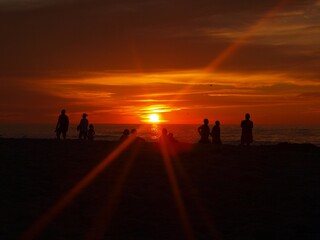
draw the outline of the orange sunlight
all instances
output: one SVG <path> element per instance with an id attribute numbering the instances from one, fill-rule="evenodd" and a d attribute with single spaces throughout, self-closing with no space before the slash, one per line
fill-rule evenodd
<path id="1" fill-rule="evenodd" d="M 177 179 L 174 168 L 172 163 L 173 159 L 176 155 L 176 153 L 172 147 L 166 142 L 161 142 L 159 143 L 162 156 L 166 171 L 167 171 L 168 177 L 170 184 L 171 189 L 180 218 L 182 229 L 183 230 L 185 235 L 185 239 L 190 240 L 191 240 L 195 239 L 191 222 L 187 211 L 185 205 Z"/>
<path id="2" fill-rule="evenodd" d="M 167 122 L 166 118 L 165 120 L 163 114 L 165 114 L 173 111 L 173 107 L 172 109 L 169 105 L 160 104 L 158 105 L 151 105 L 144 107 L 139 108 L 139 110 L 137 110 L 137 116 L 139 116 L 141 120 L 141 122 L 148 123 L 158 123 Z"/>

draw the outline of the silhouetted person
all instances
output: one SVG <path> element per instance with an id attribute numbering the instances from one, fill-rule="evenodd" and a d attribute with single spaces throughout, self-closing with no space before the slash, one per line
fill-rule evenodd
<path id="1" fill-rule="evenodd" d="M 134 138 L 134 142 L 145 142 L 145 139 L 141 138 L 142 137 L 137 136 L 137 130 L 136 129 L 132 129 L 131 132 L 131 136 L 130 137 Z"/>
<path id="2" fill-rule="evenodd" d="M 250 115 L 248 112 L 245 116 L 245 121 L 244 119 L 241 123 L 242 132 L 241 137 L 241 145 L 247 144 L 245 145 L 249 146 L 253 141 L 253 134 L 252 136 L 253 123 L 250 119 Z"/>
<path id="3" fill-rule="evenodd" d="M 61 115 L 59 115 L 58 121 L 57 123 L 55 132 L 56 132 L 57 139 L 60 140 L 60 139 L 61 132 L 64 140 L 66 139 L 66 134 L 68 130 L 69 123 L 69 119 L 67 115 L 66 114 L 65 115 L 66 111 L 64 108 L 62 111 L 61 109 Z"/>
<path id="4" fill-rule="evenodd" d="M 220 136 L 220 122 L 218 121 L 216 121 L 215 124 L 212 129 L 211 133 L 212 139 L 212 143 L 215 144 L 222 144 Z"/>
<path id="5" fill-rule="evenodd" d="M 203 144 L 210 143 L 209 137 L 210 133 L 210 129 L 208 125 L 209 124 L 209 120 L 208 119 L 204 119 L 204 124 L 199 127 L 198 126 L 198 131 L 201 137 L 199 141 L 199 143 L 205 143 Z"/>
<path id="6" fill-rule="evenodd" d="M 178 140 L 174 138 L 173 133 L 169 133 L 168 136 L 169 143 L 170 141 L 171 143 L 174 142 L 176 142 L 174 143 L 178 142 Z"/>
<path id="7" fill-rule="evenodd" d="M 95 132 L 93 124 L 91 124 L 89 125 L 88 136 L 88 140 L 94 140 Z"/>
<path id="8" fill-rule="evenodd" d="M 127 129 L 126 128 L 123 132 L 122 136 L 120 137 L 120 141 L 124 141 L 129 137 L 130 131 Z"/>
<path id="9" fill-rule="evenodd" d="M 82 139 L 82 136 L 85 141 L 87 139 L 88 129 L 88 120 L 86 119 L 87 115 L 86 113 L 83 113 L 82 118 L 77 128 L 77 129 L 79 132 L 79 139 Z"/>
<path id="10" fill-rule="evenodd" d="M 162 133 L 160 137 L 159 138 L 159 142 L 166 143 L 168 142 L 168 133 L 166 128 L 163 128 L 162 131 Z"/>

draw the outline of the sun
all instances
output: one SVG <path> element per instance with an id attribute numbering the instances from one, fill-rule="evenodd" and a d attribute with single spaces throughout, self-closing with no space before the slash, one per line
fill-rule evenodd
<path id="1" fill-rule="evenodd" d="M 159 115 L 157 114 L 150 114 L 149 117 L 149 122 L 156 123 L 154 122 L 159 122 Z"/>

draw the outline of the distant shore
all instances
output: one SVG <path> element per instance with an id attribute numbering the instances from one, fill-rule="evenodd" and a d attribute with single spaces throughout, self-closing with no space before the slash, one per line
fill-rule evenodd
<path id="1" fill-rule="evenodd" d="M 165 150 L 157 143 L 148 142 L 139 144 L 134 144 L 115 155 L 120 143 L 109 141 L 93 141 L 41 139 L 0 139 L 2 179 L 1 186 L 3 197 L 1 208 L 1 239 L 16 239 L 36 222 L 43 213 L 53 206 L 86 176 L 90 171 L 114 154 L 114 159 L 102 169 L 96 178 L 79 192 L 69 204 L 37 233 L 40 239 L 89 239 L 95 236 L 99 239 L 187 239 L 189 235 L 196 239 L 316 239 L 320 234 L 319 226 L 320 218 L 320 191 L 319 186 L 320 148 L 312 144 L 301 144 L 281 143 L 274 145 L 266 145 L 245 147 L 230 145 L 206 145 L 182 143 L 172 144 Z"/>

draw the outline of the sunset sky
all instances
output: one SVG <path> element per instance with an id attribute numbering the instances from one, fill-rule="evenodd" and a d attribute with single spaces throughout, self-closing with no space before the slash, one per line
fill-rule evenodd
<path id="1" fill-rule="evenodd" d="M 255 124 L 320 124 L 320 0 L 179 0 L 76 0 L 0 0 L 0 101 L 0 123 L 55 123 L 61 109 L 65 108 L 72 123 L 78 122 L 83 112 L 88 113 L 88 119 L 95 123 L 137 123 L 148 122 L 149 114 L 158 113 L 162 123 L 200 123 L 206 116 L 212 123 L 219 118 L 221 124 L 240 123 L 246 112 L 250 113 Z"/>

